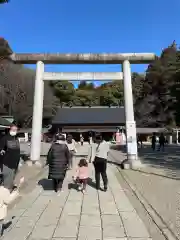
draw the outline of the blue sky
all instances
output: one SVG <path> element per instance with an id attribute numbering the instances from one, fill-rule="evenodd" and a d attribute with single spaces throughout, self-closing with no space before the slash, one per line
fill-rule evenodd
<path id="1" fill-rule="evenodd" d="M 168 45 L 174 40 L 180 45 L 180 1 L 178 0 L 150 0 L 152 1 L 143 0 L 75 0 L 11 0 L 9 4 L 4 4 L 0 5 L 0 35 L 8 40 L 14 52 L 68 52 L 77 53 L 90 52 L 94 53 L 107 52 L 154 52 L 159 55 L 161 50 Z M 46 65 L 46 71 L 119 71 L 121 70 L 119 65 Z M 132 65 L 132 71 L 142 72 L 146 70 L 146 65 Z"/>

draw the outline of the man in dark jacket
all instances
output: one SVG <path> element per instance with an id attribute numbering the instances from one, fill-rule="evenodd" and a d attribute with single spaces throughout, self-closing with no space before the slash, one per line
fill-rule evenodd
<path id="1" fill-rule="evenodd" d="M 67 168 L 69 163 L 70 153 L 67 145 L 65 141 L 65 137 L 61 134 L 59 134 L 58 136 L 57 134 L 55 141 L 52 145 L 49 151 L 47 158 L 47 162 L 49 165 L 49 174 L 48 178 L 53 180 L 54 189 L 57 193 L 62 187 L 63 181 L 65 177 Z"/>
<path id="2" fill-rule="evenodd" d="M 2 157 L 2 163 L 3 183 L 4 187 L 5 187 L 11 190 L 13 188 L 14 184 L 14 180 L 18 167 L 20 160 L 20 146 L 19 141 L 16 135 L 17 135 L 17 133 L 18 129 L 16 125 L 12 125 L 10 128 L 9 132 L 0 140 L 0 153 Z"/>

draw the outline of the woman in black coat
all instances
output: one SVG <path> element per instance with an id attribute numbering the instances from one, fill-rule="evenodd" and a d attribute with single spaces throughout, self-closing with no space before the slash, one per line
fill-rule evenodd
<path id="1" fill-rule="evenodd" d="M 60 134 L 61 135 L 57 135 L 55 141 L 52 145 L 49 151 L 47 159 L 47 163 L 49 164 L 49 174 L 48 178 L 53 180 L 53 183 L 54 189 L 57 193 L 60 189 L 61 191 L 62 186 L 66 173 L 67 168 L 69 163 L 70 154 L 66 143 L 65 141 L 65 137 L 64 136 Z"/>

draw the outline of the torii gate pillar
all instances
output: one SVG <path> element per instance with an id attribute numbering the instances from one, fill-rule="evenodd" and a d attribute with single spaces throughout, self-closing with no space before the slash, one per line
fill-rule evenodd
<path id="1" fill-rule="evenodd" d="M 136 129 L 136 124 L 134 120 L 134 116 L 133 97 L 132 90 L 131 71 L 130 63 L 128 60 L 124 60 L 122 64 L 123 73 L 124 93 L 125 116 L 126 120 L 126 139 L 127 155 L 127 159 L 124 163 L 124 167 L 136 168 L 140 167 L 141 163 L 139 159 L 138 158 L 137 144 Z"/>
<path id="2" fill-rule="evenodd" d="M 42 125 L 43 109 L 44 89 L 44 83 L 43 79 L 44 71 L 44 63 L 40 61 L 37 62 L 36 75 L 34 93 L 34 99 L 33 112 L 32 131 L 31 147 L 31 151 L 30 158 L 33 163 L 38 164 L 39 164 L 39 160 L 41 152 L 41 148 L 42 130 Z"/>

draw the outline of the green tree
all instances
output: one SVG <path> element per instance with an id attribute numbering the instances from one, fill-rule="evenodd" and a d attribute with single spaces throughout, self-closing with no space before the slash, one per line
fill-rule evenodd
<path id="1" fill-rule="evenodd" d="M 171 126 L 175 125 L 175 113 L 174 109 L 175 99 L 172 95 L 172 89 L 175 83 L 174 78 L 174 74 L 177 69 L 177 49 L 175 43 L 163 50 L 161 56 L 158 58 L 151 64 L 148 67 L 143 87 L 144 97 L 142 100 L 142 105 L 138 107 L 141 112 L 141 125 L 147 126 L 162 127 Z"/>
<path id="2" fill-rule="evenodd" d="M 104 106 L 108 106 L 109 105 L 114 106 L 121 105 L 123 101 L 123 82 L 121 81 L 113 81 L 111 82 L 102 84 L 101 86 L 97 88 L 96 93 L 99 97 L 99 101 L 100 105 Z"/>
<path id="3" fill-rule="evenodd" d="M 98 105 L 98 100 L 99 100 L 94 89 L 93 90 L 81 89 L 77 89 L 75 93 L 73 101 L 73 105 L 80 106 L 85 106 L 92 105 L 90 106 Z"/>
<path id="4" fill-rule="evenodd" d="M 0 4 L 2 4 L 10 2 L 10 0 L 0 0 Z"/>
<path id="5" fill-rule="evenodd" d="M 50 84 L 51 88 L 52 87 L 54 94 L 59 100 L 60 104 L 69 104 L 70 101 L 71 103 L 74 97 L 75 92 L 74 85 L 69 81 L 64 80 L 62 81 L 52 81 Z"/>

